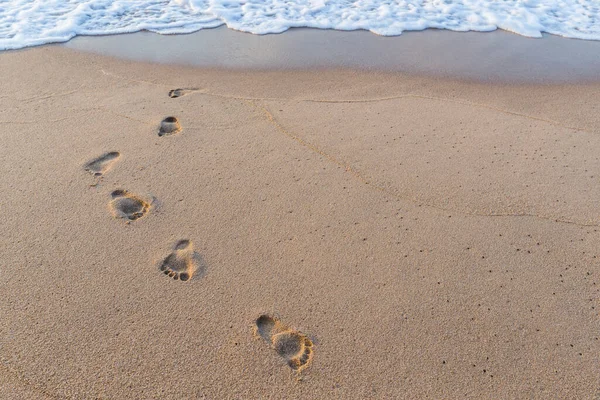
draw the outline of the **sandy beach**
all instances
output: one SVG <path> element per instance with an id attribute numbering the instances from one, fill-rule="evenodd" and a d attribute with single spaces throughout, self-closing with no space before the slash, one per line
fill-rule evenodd
<path id="1" fill-rule="evenodd" d="M 413 74 L 342 69 L 300 70 L 238 70 L 153 64 L 84 53 L 56 45 L 0 53 L 1 86 L 0 263 L 0 399 L 380 399 L 596 399 L 600 394 L 599 250 L 600 246 L 600 83 L 522 84 L 485 83 Z"/>

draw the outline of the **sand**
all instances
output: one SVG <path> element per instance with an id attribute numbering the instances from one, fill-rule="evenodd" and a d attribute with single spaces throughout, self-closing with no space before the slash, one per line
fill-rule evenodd
<path id="1" fill-rule="evenodd" d="M 379 36 L 367 31 L 342 31 L 304 28 L 293 28 L 283 34 L 265 35 L 252 35 L 222 26 L 185 35 L 162 35 L 144 31 L 125 35 L 89 36 L 78 36 L 63 45 L 68 48 L 138 61 L 195 66 L 205 68 L 218 68 L 256 70 L 322 69 L 341 68 L 359 70 L 396 72 L 491 82 L 513 83 L 554 83 L 597 82 L 600 74 L 600 41 L 570 39 L 546 34 L 543 39 L 534 39 L 499 30 L 491 32 L 459 32 L 431 29 L 415 32 L 404 32 L 401 36 L 387 37 Z"/>
<path id="2" fill-rule="evenodd" d="M 50 46 L 0 54 L 2 77 L 0 100 L 0 191 L 0 289 L 0 397 L 8 399 L 109 399 L 396 398 L 596 398 L 600 393 L 599 289 L 600 159 L 600 84 L 520 85 L 481 83 L 403 74 L 345 70 L 301 71 L 240 71 L 144 64 Z"/>

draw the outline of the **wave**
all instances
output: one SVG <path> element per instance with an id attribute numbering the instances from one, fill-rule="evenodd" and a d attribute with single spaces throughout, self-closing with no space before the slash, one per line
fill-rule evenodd
<path id="1" fill-rule="evenodd" d="M 379 35 L 390 36 L 399 35 L 404 31 L 432 28 L 460 31 L 489 31 L 501 29 L 529 37 L 541 37 L 543 33 L 588 40 L 600 40 L 600 1 L 596 0 L 326 0 L 66 0 L 5 0 L 0 3 L 0 50 L 15 49 L 49 43 L 66 41 L 78 35 L 101 35 L 127 33 L 145 30 L 163 34 L 188 33 L 225 24 L 230 28 L 255 34 L 280 33 L 294 27 L 345 30 L 367 30 Z"/>

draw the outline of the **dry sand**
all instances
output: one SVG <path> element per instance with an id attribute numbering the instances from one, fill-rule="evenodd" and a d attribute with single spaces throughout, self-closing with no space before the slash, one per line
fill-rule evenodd
<path id="1" fill-rule="evenodd" d="M 594 399 L 600 395 L 599 249 L 600 241 L 600 84 L 520 85 L 481 84 L 389 73 L 338 71 L 273 72 L 223 71 L 137 63 L 84 54 L 57 46 L 1 53 L 0 132 L 0 225 L 0 398 L 7 399 L 357 398 L 527 398 Z M 179 121 L 165 124 L 159 137 L 162 119 L 173 116 Z M 185 89 L 172 98 L 170 90 Z"/>

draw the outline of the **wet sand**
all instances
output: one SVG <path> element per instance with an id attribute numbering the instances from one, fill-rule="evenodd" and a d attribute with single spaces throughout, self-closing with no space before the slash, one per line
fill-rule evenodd
<path id="1" fill-rule="evenodd" d="M 207 68 L 225 68 L 231 70 L 295 70 L 343 68 L 347 69 L 403 73 L 465 80 L 510 83 L 569 83 L 598 81 L 600 76 L 600 41 L 575 40 L 546 34 L 543 39 L 528 38 L 500 30 L 492 32 L 458 32 L 430 29 L 418 32 L 407 32 L 395 37 L 382 37 L 366 31 L 342 31 L 299 28 L 291 29 L 283 34 L 253 35 L 221 27 L 201 31 L 187 35 L 163 35 L 147 32 L 108 36 L 77 37 L 63 45 L 69 48 L 138 61 L 183 65 Z"/>
<path id="2" fill-rule="evenodd" d="M 0 250 L 0 398 L 162 398 L 345 398 L 593 398 L 598 395 L 600 195 L 599 83 L 505 85 L 399 73 L 340 69 L 292 71 L 228 70 L 143 63 L 80 52 L 57 45 L 0 54 L 3 77 L 0 98 L 1 223 Z"/>

